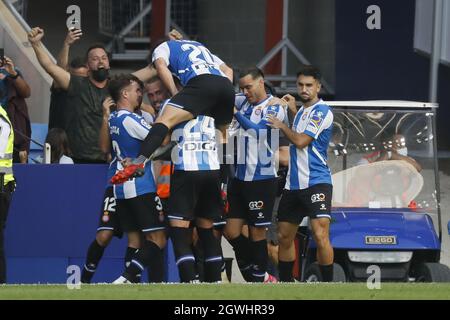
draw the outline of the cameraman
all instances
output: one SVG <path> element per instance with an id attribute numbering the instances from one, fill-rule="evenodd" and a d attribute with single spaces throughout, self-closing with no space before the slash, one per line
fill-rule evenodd
<path id="1" fill-rule="evenodd" d="M 0 103 L 6 111 L 13 126 L 17 131 L 28 137 L 31 137 L 31 128 L 27 105 L 24 99 L 30 97 L 31 91 L 29 86 L 22 76 L 21 72 L 15 67 L 12 59 L 6 56 L 0 58 Z M 30 145 L 30 141 L 21 135 L 17 134 L 14 141 L 14 151 L 13 162 L 27 163 L 27 161 Z"/>

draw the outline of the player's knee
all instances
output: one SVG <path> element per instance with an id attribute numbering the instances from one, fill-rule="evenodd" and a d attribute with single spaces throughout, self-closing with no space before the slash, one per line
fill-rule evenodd
<path id="1" fill-rule="evenodd" d="M 314 231 L 313 232 L 313 236 L 314 240 L 316 243 L 318 248 L 323 248 L 329 245 L 329 238 L 327 230 L 322 228 L 320 228 Z"/>
<path id="2" fill-rule="evenodd" d="M 237 238 L 241 234 L 241 230 L 240 230 L 237 228 L 228 227 L 228 225 L 224 228 L 223 234 L 227 240 L 231 240 Z"/>
<path id="3" fill-rule="evenodd" d="M 264 227 L 250 227 L 250 231 L 251 239 L 254 241 L 258 241 L 266 239 L 266 228 Z"/>
<path id="4" fill-rule="evenodd" d="M 288 247 L 292 245 L 295 235 L 293 236 L 288 232 L 280 228 L 279 228 L 277 232 L 278 242 L 279 240 L 279 245 L 282 247 Z"/>
<path id="5" fill-rule="evenodd" d="M 113 236 L 113 232 L 109 230 L 105 230 L 97 232 L 96 236 L 96 240 L 99 245 L 103 247 L 107 247 L 110 242 Z"/>
<path id="6" fill-rule="evenodd" d="M 154 232 L 148 233 L 145 235 L 146 240 L 154 242 L 161 249 L 165 247 L 167 242 L 166 236 L 164 231 L 158 231 Z"/>

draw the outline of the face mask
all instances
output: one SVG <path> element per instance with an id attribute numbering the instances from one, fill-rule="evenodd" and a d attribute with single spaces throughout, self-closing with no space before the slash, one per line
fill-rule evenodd
<path id="1" fill-rule="evenodd" d="M 101 68 L 100 69 L 92 71 L 92 75 L 95 81 L 101 82 L 107 79 L 109 75 L 109 69 Z"/>
<path id="2" fill-rule="evenodd" d="M 407 156 L 408 152 L 408 151 L 407 147 L 404 147 L 400 149 L 397 149 L 397 152 L 398 154 L 403 156 Z"/>

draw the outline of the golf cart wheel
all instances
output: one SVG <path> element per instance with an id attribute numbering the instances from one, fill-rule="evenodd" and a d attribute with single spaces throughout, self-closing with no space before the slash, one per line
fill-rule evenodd
<path id="1" fill-rule="evenodd" d="M 317 262 L 314 262 L 308 266 L 305 272 L 304 282 L 321 282 L 323 281 L 321 273 L 320 268 Z M 346 278 L 345 273 L 343 269 L 339 264 L 335 263 L 333 265 L 333 282 L 346 282 Z"/>
<path id="2" fill-rule="evenodd" d="M 421 263 L 416 267 L 415 274 L 416 282 L 450 282 L 450 270 L 447 266 L 440 263 Z"/>

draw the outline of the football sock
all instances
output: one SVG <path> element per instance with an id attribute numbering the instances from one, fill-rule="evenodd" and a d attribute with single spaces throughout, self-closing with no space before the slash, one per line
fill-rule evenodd
<path id="1" fill-rule="evenodd" d="M 165 268 L 164 253 L 164 249 L 159 248 L 154 242 L 146 240 L 145 245 L 149 247 L 151 258 L 148 265 L 149 266 L 148 271 L 148 283 L 160 283 L 165 281 Z"/>
<path id="2" fill-rule="evenodd" d="M 81 275 L 81 283 L 90 283 L 92 278 L 103 255 L 105 247 L 100 246 L 95 239 L 90 245 L 88 249 L 86 260 Z"/>
<path id="3" fill-rule="evenodd" d="M 320 270 L 322 275 L 322 281 L 325 282 L 332 282 L 333 280 L 333 264 L 329 264 L 331 265 L 319 265 Z"/>
<path id="4" fill-rule="evenodd" d="M 204 268 L 205 278 L 204 276 L 206 282 L 216 282 L 221 281 L 221 269 L 223 260 L 221 246 L 219 240 L 214 236 L 213 232 L 213 228 L 197 228 L 198 235 L 204 250 L 205 256 L 204 260 L 205 260 Z"/>
<path id="5" fill-rule="evenodd" d="M 138 153 L 146 158 L 149 158 L 153 153 L 162 143 L 169 130 L 167 126 L 162 123 L 155 123 L 152 127 L 144 140 L 141 145 L 140 153 Z"/>
<path id="6" fill-rule="evenodd" d="M 170 237 L 172 241 L 177 265 L 179 272 L 181 282 L 188 283 L 196 279 L 195 260 L 192 250 L 191 246 L 192 238 L 192 229 L 187 228 L 175 227 L 170 226 Z"/>
<path id="7" fill-rule="evenodd" d="M 250 260 L 251 254 L 251 247 L 250 240 L 246 237 L 241 234 L 236 238 L 229 240 L 229 242 L 235 251 L 236 261 L 243 277 L 247 282 L 252 282 L 253 278 L 252 275 L 252 264 Z"/>
<path id="8" fill-rule="evenodd" d="M 294 282 L 293 274 L 293 270 L 294 262 L 296 261 L 283 261 L 279 260 L 278 265 L 280 281 L 283 282 Z"/>
<path id="9" fill-rule="evenodd" d="M 267 239 L 256 241 L 251 241 L 252 252 L 253 262 L 253 270 L 252 274 L 254 282 L 263 282 L 267 269 L 268 254 L 267 247 Z"/>

